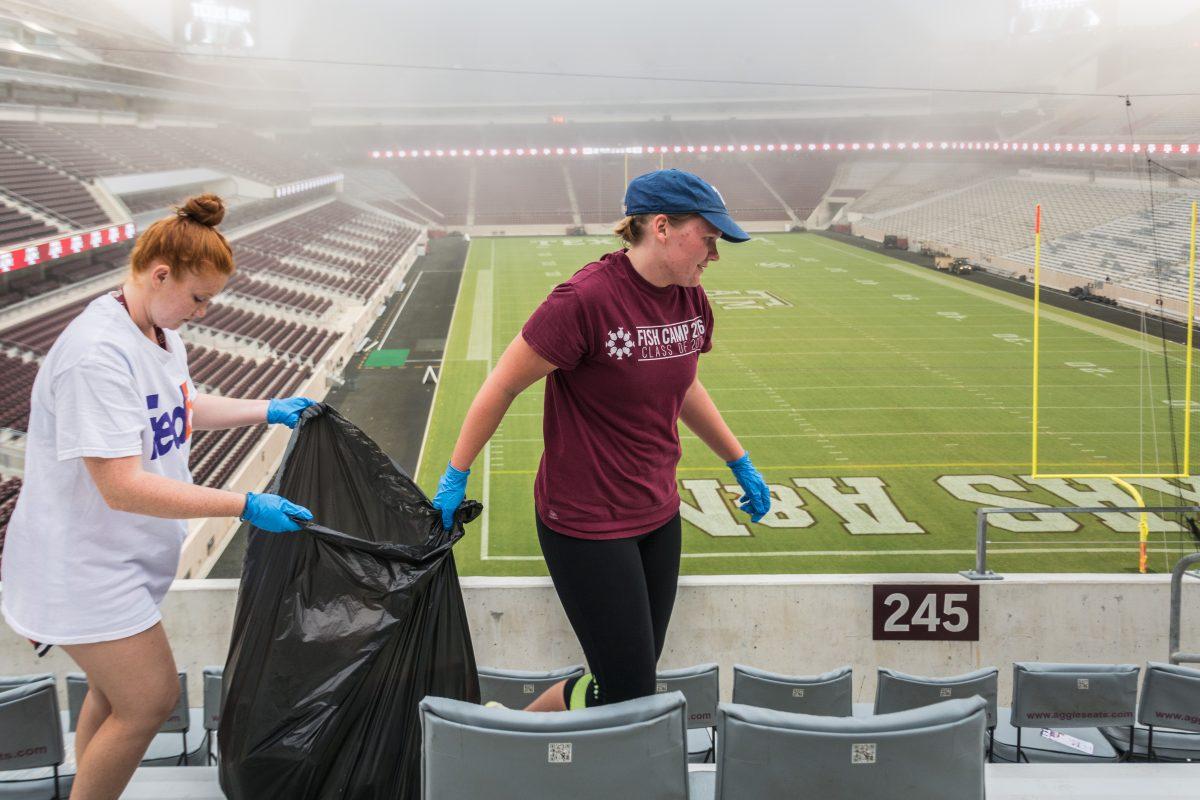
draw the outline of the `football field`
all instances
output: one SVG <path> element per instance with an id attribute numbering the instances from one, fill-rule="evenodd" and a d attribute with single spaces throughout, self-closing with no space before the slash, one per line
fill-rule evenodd
<path id="1" fill-rule="evenodd" d="M 684 574 L 902 572 L 949 572 L 973 567 L 977 507 L 1131 505 L 1130 497 L 1106 478 L 1030 478 L 1033 303 L 1022 298 L 811 234 L 769 234 L 742 245 L 721 244 L 721 260 L 705 271 L 704 284 L 715 313 L 714 349 L 700 358 L 700 378 L 774 491 L 773 513 L 755 525 L 736 506 L 739 489 L 725 465 L 685 428 L 678 477 L 684 523 Z M 1155 326 L 1142 333 L 1044 306 L 1040 318 L 1039 474 L 1176 474 L 1183 459 L 1185 348 L 1158 340 Z M 474 239 L 470 246 L 418 470 L 419 485 L 433 488 L 453 448 L 465 412 L 491 366 L 551 288 L 618 244 L 610 237 Z M 541 451 L 543 386 L 539 382 L 516 399 L 495 437 L 474 464 L 466 496 L 482 500 L 486 509 L 455 550 L 462 574 L 544 575 L 533 522 L 532 487 Z M 988 566 L 1000 572 L 1136 572 L 1138 536 L 1136 516 L 1064 514 L 1049 511 L 992 518 Z M 1194 547 L 1175 516 L 1151 517 L 1150 569 L 1162 573 Z M 1200 479 L 1134 479 L 1149 505 L 1188 505 L 1200 501 Z"/>

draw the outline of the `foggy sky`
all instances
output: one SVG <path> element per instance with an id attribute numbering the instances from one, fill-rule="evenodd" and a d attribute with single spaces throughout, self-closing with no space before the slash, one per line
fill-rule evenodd
<path id="1" fill-rule="evenodd" d="M 493 3 L 397 0 L 259 0 L 258 54 L 303 59 L 758 81 L 1088 91 L 1097 88 L 1094 70 L 1079 68 L 1080 60 L 1099 49 L 1128 58 L 1121 68 L 1131 76 L 1127 91 L 1150 91 L 1179 78 L 1177 64 L 1156 64 L 1166 39 L 1177 45 L 1193 35 L 1200 41 L 1195 5 L 1185 0 L 1093 0 L 1088 4 L 1100 23 L 1085 32 L 1048 14 L 1049 31 L 1015 34 L 1009 29 L 1021 8 L 1036 0 L 743 0 L 737 3 L 615 0 L 600 4 L 537 0 L 507 0 Z M 791 88 L 733 86 L 717 83 L 694 85 L 649 80 L 608 80 L 459 73 L 327 64 L 297 66 L 315 103 L 398 104 L 593 101 L 611 102 L 743 97 L 804 97 L 813 93 Z M 170 24 L 165 0 L 112 0 L 152 24 Z"/>

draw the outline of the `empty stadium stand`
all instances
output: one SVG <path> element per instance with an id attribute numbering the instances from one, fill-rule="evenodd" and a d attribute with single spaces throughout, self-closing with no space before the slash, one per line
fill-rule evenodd
<path id="1" fill-rule="evenodd" d="M 82 183 L 65 173 L 12 148 L 3 131 L 10 123 L 2 123 L 0 127 L 0 192 L 19 203 L 49 215 L 61 221 L 63 230 L 68 230 L 71 226 L 88 227 L 108 223 L 108 217 L 95 201 Z"/>

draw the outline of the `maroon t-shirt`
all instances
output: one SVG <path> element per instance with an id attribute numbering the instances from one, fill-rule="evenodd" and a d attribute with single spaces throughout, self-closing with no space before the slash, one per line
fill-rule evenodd
<path id="1" fill-rule="evenodd" d="M 525 324 L 521 335 L 536 352 L 558 368 L 547 377 L 544 410 L 544 450 L 535 482 L 535 503 L 538 514 L 549 528 L 570 536 L 593 539 L 625 538 L 651 531 L 671 519 L 680 510 L 675 471 L 681 454 L 677 423 L 684 396 L 696 376 L 699 353 L 710 351 L 714 318 L 702 287 L 655 287 L 638 274 L 622 250 L 591 263 L 557 286 Z"/>

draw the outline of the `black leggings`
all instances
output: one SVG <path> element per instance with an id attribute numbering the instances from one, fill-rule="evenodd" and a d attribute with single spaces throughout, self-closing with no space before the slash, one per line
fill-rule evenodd
<path id="1" fill-rule="evenodd" d="M 546 526 L 539 516 L 536 521 L 540 545 L 556 591 L 584 652 L 589 667 L 599 687 L 599 695 L 588 705 L 612 703 L 655 694 L 657 662 L 663 646 L 677 590 L 681 542 L 681 524 L 678 514 L 662 526 L 643 535 L 613 540 L 587 540 L 559 534 Z"/>

